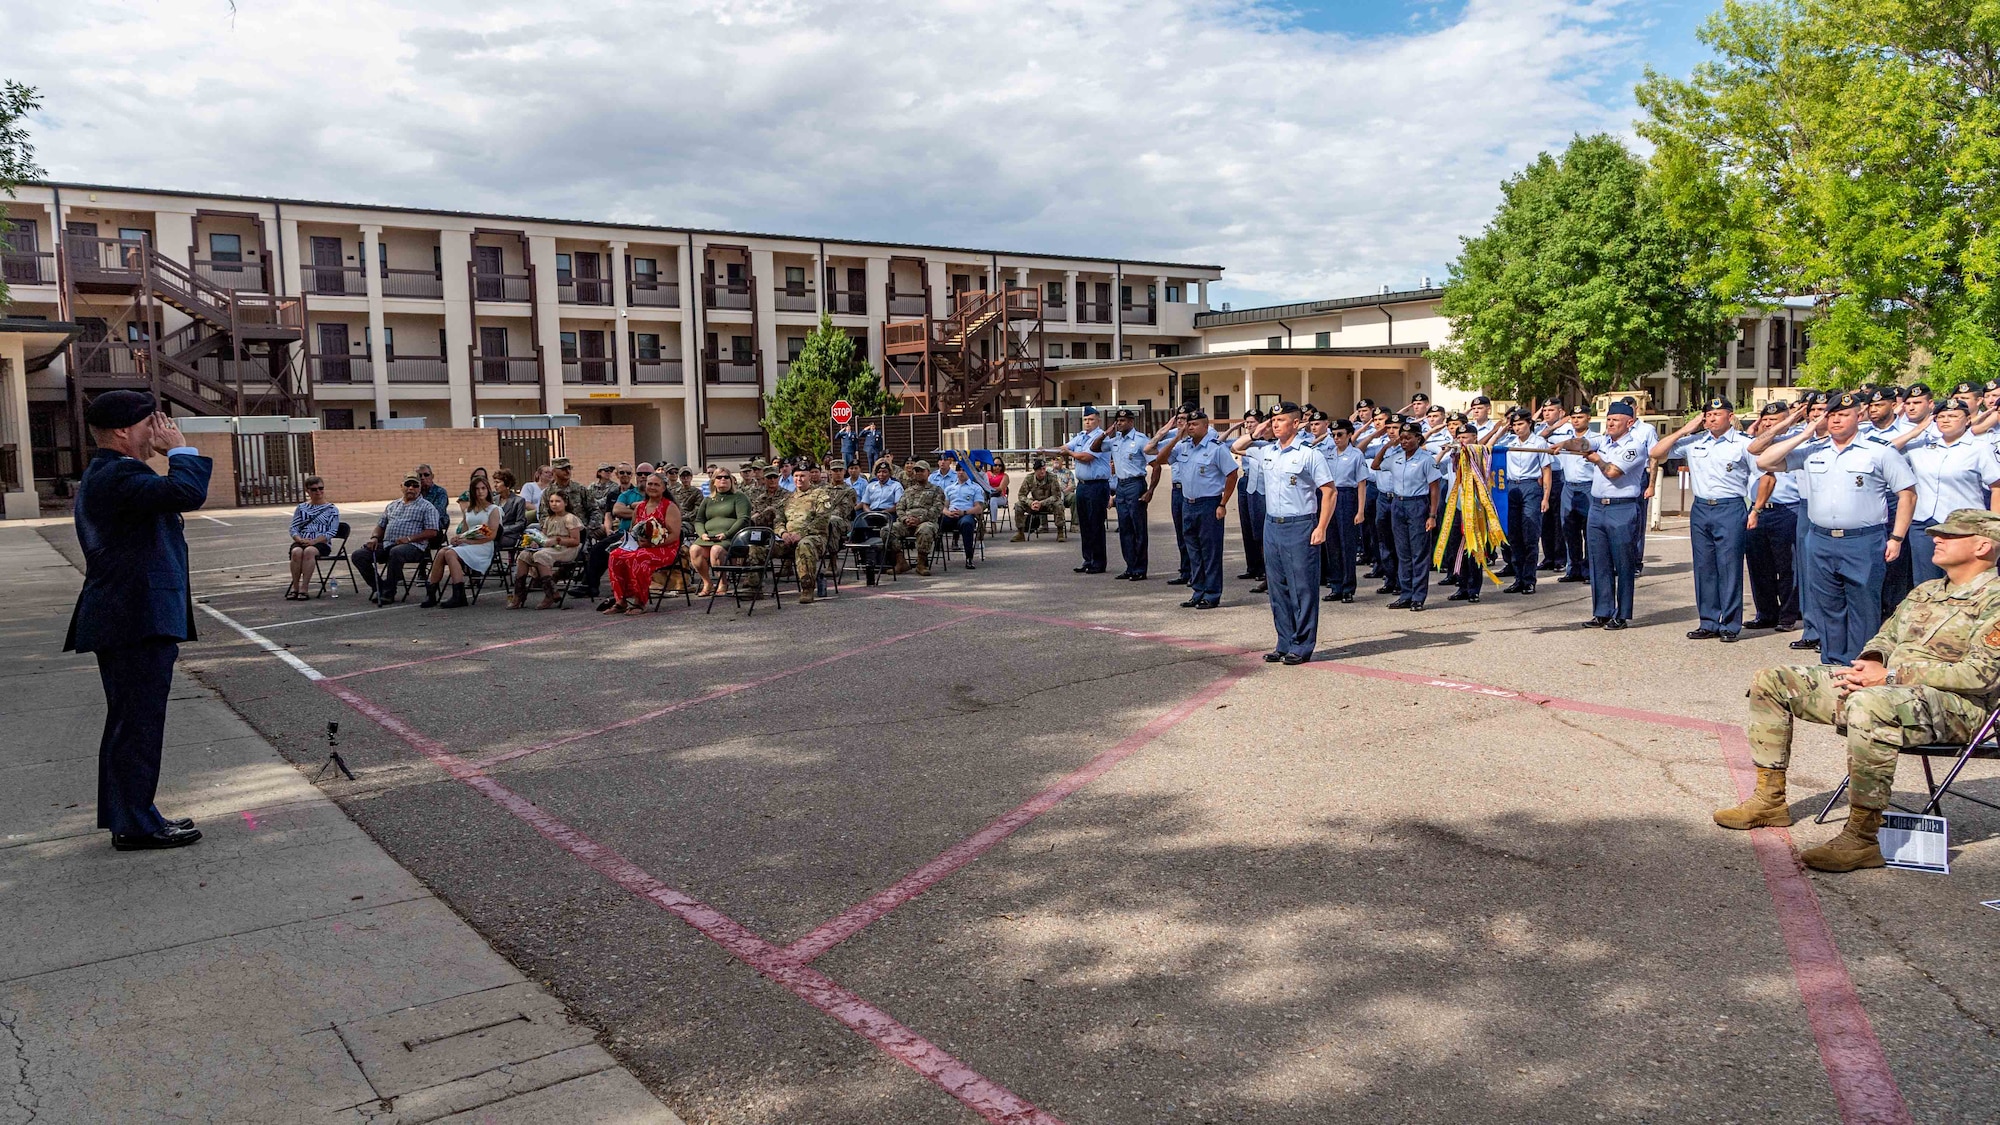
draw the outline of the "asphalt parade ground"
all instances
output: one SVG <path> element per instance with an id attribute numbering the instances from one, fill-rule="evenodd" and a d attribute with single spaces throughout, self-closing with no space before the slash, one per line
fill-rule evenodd
<path id="1" fill-rule="evenodd" d="M 1139 584 L 1075 575 L 1076 541 L 993 542 L 983 565 L 743 615 L 724 602 L 633 618 L 508 609 L 497 582 L 470 610 L 374 609 L 359 597 L 284 602 L 283 516 L 222 513 L 188 522 L 203 639 L 183 648 L 183 667 L 308 773 L 326 760 L 329 722 L 356 777 L 319 781 L 355 821 L 690 1123 L 1534 1121 L 1963 1121 L 2000 1119 L 2000 910 L 2000 813 L 1951 802 L 1952 873 L 1805 874 L 1790 856 L 1840 829 L 1808 820 L 1845 772 L 1837 735 L 1803 727 L 1792 775 L 1795 828 L 1732 834 L 1708 819 L 1751 781 L 1742 725 L 1749 673 L 1800 657 L 1767 632 L 1733 646 L 1683 640 L 1693 622 L 1687 543 L 1673 525 L 1651 535 L 1633 630 L 1587 631 L 1588 587 L 1543 581 L 1537 594 L 1451 604 L 1435 586 L 1425 614 L 1386 610 L 1384 595 L 1325 607 L 1317 660 L 1297 669 L 1261 663 L 1272 629 L 1264 599 L 1232 579 L 1219 612 L 1180 610 L 1167 525 L 1153 526 L 1154 578 Z M 1995 769 L 1975 763 L 1966 791 L 2000 801 Z M 1921 774 L 1906 762 L 1897 800 L 1921 796 Z M 41 534 L 74 561 L 67 526 Z M 1225 574 L 1243 570 L 1233 519 Z M 204 845 L 157 858 L 199 865 Z"/>

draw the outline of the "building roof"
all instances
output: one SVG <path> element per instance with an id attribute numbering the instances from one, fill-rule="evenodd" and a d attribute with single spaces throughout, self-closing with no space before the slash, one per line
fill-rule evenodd
<path id="1" fill-rule="evenodd" d="M 1224 266 L 1071 254 L 1030 252 L 894 242 L 865 238 L 834 238 L 611 221 L 524 216 L 409 206 L 358 203 L 127 186 L 48 181 L 34 181 L 24 185 L 74 190 L 120 192 L 144 195 L 168 195 L 269 204 L 336 208 L 376 212 L 431 215 L 499 221 L 574 226 L 604 227 L 683 234 L 836 243 L 995 256 L 1042 258 L 1100 262 L 1108 266 L 1129 265 L 1222 272 Z"/>
<path id="2" fill-rule="evenodd" d="M 1290 356 L 1325 358 L 1387 358 L 1398 359 L 1423 358 L 1430 346 L 1426 341 L 1420 343 L 1340 348 L 1244 348 L 1144 359 L 1099 361 L 1087 363 L 1068 363 L 1048 371 L 1049 377 L 1058 379 L 1073 375 L 1094 377 L 1114 373 L 1114 369 L 1124 368 L 1154 371 L 1163 366 L 1171 370 L 1208 363 L 1239 363 L 1247 359 Z"/>
<path id="3" fill-rule="evenodd" d="M 1226 325 L 1281 320 L 1295 317 L 1302 318 L 1350 308 L 1361 308 L 1439 300 L 1445 292 L 1441 287 L 1428 288 L 1371 295 L 1329 299 L 1224 311 L 1213 311 L 1196 314 L 1195 328 L 1208 328 Z"/>
<path id="4" fill-rule="evenodd" d="M 24 358 L 26 369 L 30 373 L 42 370 L 51 364 L 70 340 L 82 332 L 81 326 L 75 323 L 32 318 L 0 317 L 0 334 L 13 334 L 40 338 L 28 342 Z"/>

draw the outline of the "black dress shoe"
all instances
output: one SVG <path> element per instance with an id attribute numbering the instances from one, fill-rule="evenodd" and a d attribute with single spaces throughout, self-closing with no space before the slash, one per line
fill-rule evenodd
<path id="1" fill-rule="evenodd" d="M 1799 621 L 1789 621 L 1791 622 L 1780 621 L 1773 629 L 1777 632 L 1788 632 L 1796 630 L 1800 627 Z"/>
<path id="2" fill-rule="evenodd" d="M 1601 616 L 1593 616 L 1582 626 L 1585 628 L 1605 628 L 1611 619 Z"/>
<path id="3" fill-rule="evenodd" d="M 1448 597 L 1446 600 L 1451 601 L 1464 601 L 1475 600 L 1477 595 L 1471 593 L 1467 590 L 1462 588 Z"/>
<path id="4" fill-rule="evenodd" d="M 1201 610 L 1215 609 L 1220 607 L 1219 601 L 1204 600 L 1195 604 L 1194 608 Z"/>
<path id="5" fill-rule="evenodd" d="M 1309 655 L 1297 653 L 1287 653 L 1282 658 L 1282 663 L 1288 666 L 1294 666 L 1308 662 L 1311 659 Z"/>
<path id="6" fill-rule="evenodd" d="M 1566 569 L 1566 562 L 1555 561 L 1553 562 L 1545 562 L 1537 569 L 1544 572 L 1551 572 L 1560 571 Z"/>
<path id="7" fill-rule="evenodd" d="M 184 830 L 193 830 L 196 824 L 192 818 L 177 818 L 175 819 L 166 819 L 165 822 L 166 827 Z"/>
<path id="8" fill-rule="evenodd" d="M 1736 643 L 1739 639 L 1739 634 L 1735 633 L 1721 633 L 1718 638 L 1722 643 Z"/>
<path id="9" fill-rule="evenodd" d="M 1399 587 L 1392 585 L 1385 584 L 1374 592 L 1377 594 L 1398 594 L 1401 592 Z"/>
<path id="10" fill-rule="evenodd" d="M 1135 582 L 1147 580 L 1147 575 L 1143 574 L 1131 574 L 1125 576 L 1127 580 Z"/>
<path id="11" fill-rule="evenodd" d="M 1132 576 L 1128 573 L 1121 573 L 1115 576 L 1114 575 L 1114 580 L 1129 580 Z"/>
<path id="12" fill-rule="evenodd" d="M 1521 582 L 1517 581 L 1502 588 L 1500 592 L 1505 593 L 1521 593 L 1526 591 Z"/>
<path id="13" fill-rule="evenodd" d="M 1608 630 L 1622 630 L 1627 628 L 1629 623 L 1626 619 L 1621 619 L 1615 618 L 1607 622 L 1604 627 Z"/>
<path id="14" fill-rule="evenodd" d="M 1436 585 L 1445 586 L 1456 586 L 1460 584 L 1460 578 L 1454 574 L 1452 575 L 1447 575 L 1438 581 Z"/>
<path id="15" fill-rule="evenodd" d="M 1424 610 L 1425 606 L 1423 602 L 1412 602 L 1409 607 L 1412 612 L 1420 612 Z"/>
<path id="16" fill-rule="evenodd" d="M 1354 600 L 1354 594 L 1344 594 L 1339 597 L 1339 602 L 1351 604 Z"/>
<path id="17" fill-rule="evenodd" d="M 1698 629 L 1687 632 L 1686 637 L 1691 640 L 1704 640 L 1717 638 L 1720 634 L 1716 631 L 1703 628 Z"/>
<path id="18" fill-rule="evenodd" d="M 1328 593 L 1322 597 L 1322 602 L 1332 603 L 1342 600 L 1340 596 L 1333 593 Z"/>
<path id="19" fill-rule="evenodd" d="M 1190 598 L 1179 604 L 1179 608 L 1198 608 L 1202 603 L 1202 599 L 1198 596 Z"/>
<path id="20" fill-rule="evenodd" d="M 1533 595 L 1536 591 L 1536 586 L 1532 584 L 1519 587 L 1515 592 L 1524 595 Z"/>
<path id="21" fill-rule="evenodd" d="M 1565 574 L 1556 580 L 1560 583 L 1582 583 L 1590 581 L 1586 575 L 1569 575 Z"/>
<path id="22" fill-rule="evenodd" d="M 1289 658 L 1289 653 L 1277 652 L 1274 651 L 1263 654 L 1263 661 L 1269 663 L 1276 663 Z"/>
<path id="23" fill-rule="evenodd" d="M 1399 598 L 1389 604 L 1387 608 L 1396 609 L 1406 609 L 1412 604 L 1409 598 Z"/>
<path id="24" fill-rule="evenodd" d="M 1188 585 L 1190 580 L 1186 578 L 1177 577 L 1168 581 L 1167 585 L 1174 586 L 1181 586 Z"/>
<path id="25" fill-rule="evenodd" d="M 1268 583 L 1260 579 L 1257 584 L 1251 589 L 1251 593 L 1264 593 L 1268 592 Z"/>
<path id="26" fill-rule="evenodd" d="M 142 835 L 125 835 L 113 834 L 113 847 L 120 851 L 169 849 L 190 845 L 199 841 L 203 836 L 197 829 L 168 826 L 153 833 Z"/>
<path id="27" fill-rule="evenodd" d="M 1820 651 L 1820 641 L 1807 639 L 1801 639 L 1790 642 L 1788 646 L 1791 650 L 1808 651 Z"/>
<path id="28" fill-rule="evenodd" d="M 1245 572 L 1235 576 L 1237 580 L 1245 580 L 1260 579 L 1264 576 L 1251 572 Z"/>
<path id="29" fill-rule="evenodd" d="M 1073 573 L 1085 574 L 1090 572 L 1090 568 L 1081 565 L 1073 568 Z"/>
<path id="30" fill-rule="evenodd" d="M 1744 623 L 1743 628 L 1747 630 L 1756 630 L 1775 629 L 1779 623 L 1774 619 L 1764 619 L 1758 618 Z"/>

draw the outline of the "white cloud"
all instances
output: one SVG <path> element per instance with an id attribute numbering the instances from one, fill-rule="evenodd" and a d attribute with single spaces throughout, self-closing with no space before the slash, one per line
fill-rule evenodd
<path id="1" fill-rule="evenodd" d="M 1629 100 L 1602 104 L 1602 82 L 1630 60 L 1618 0 L 1474 0 L 1455 24 L 1401 35 L 1357 39 L 1302 30 L 1254 4 L 1191 0 L 931 0 L 704 0 L 540 3 L 239 0 L 233 21 L 223 1 L 0 0 L 0 34 L 13 48 L 3 74 L 41 87 L 48 107 L 35 128 L 42 162 L 57 179 L 1224 264 L 1235 294 L 1298 297 L 1362 291 L 1436 274 L 1489 215 L 1503 177 L 1573 132 L 1625 127 Z"/>

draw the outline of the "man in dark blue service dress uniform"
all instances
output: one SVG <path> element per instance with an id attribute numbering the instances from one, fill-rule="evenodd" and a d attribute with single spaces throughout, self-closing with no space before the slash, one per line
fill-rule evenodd
<path id="1" fill-rule="evenodd" d="M 97 447 L 80 480 L 74 504 L 75 529 L 86 559 L 85 576 L 64 649 L 96 655 L 108 707 L 99 753 L 98 826 L 110 830 L 117 850 L 173 848 L 201 839 L 191 820 L 167 820 L 155 806 L 168 698 L 179 643 L 195 637 L 182 515 L 204 504 L 213 463 L 184 442 L 178 427 L 145 392 L 118 390 L 101 394 L 84 413 Z M 170 472 L 161 477 L 143 459 L 156 453 L 166 454 Z"/>

